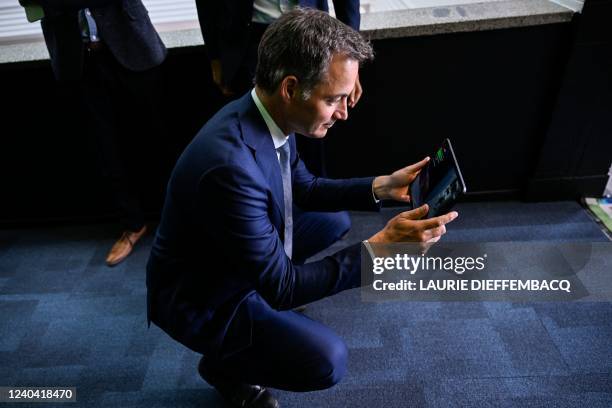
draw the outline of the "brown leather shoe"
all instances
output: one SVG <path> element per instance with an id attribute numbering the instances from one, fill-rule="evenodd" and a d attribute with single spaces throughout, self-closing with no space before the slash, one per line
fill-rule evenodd
<path id="1" fill-rule="evenodd" d="M 131 253 L 133 248 L 136 243 L 145 233 L 147 229 L 144 225 L 140 230 L 136 232 L 128 231 L 124 231 L 119 239 L 115 243 L 108 254 L 106 260 L 106 264 L 109 266 L 115 266 L 121 262 Z"/>

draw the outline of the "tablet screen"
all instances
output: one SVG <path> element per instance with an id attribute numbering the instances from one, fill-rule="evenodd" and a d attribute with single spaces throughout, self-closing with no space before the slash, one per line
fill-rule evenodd
<path id="1" fill-rule="evenodd" d="M 428 218 L 443 214 L 450 210 L 456 201 L 459 195 L 465 193 L 466 189 L 455 157 L 449 139 L 446 139 L 441 147 L 430 157 L 430 161 L 421 171 L 410 187 L 410 194 L 414 209 L 427 202 L 430 208 L 427 216 Z"/>

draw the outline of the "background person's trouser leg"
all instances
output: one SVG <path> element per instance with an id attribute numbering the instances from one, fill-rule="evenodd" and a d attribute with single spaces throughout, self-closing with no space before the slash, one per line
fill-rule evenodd
<path id="1" fill-rule="evenodd" d="M 159 113 L 162 79 L 160 67 L 138 72 L 129 71 L 118 63 L 107 48 L 87 55 L 82 85 L 84 98 L 89 110 L 90 128 L 95 137 L 102 172 L 109 183 L 125 230 L 136 231 L 140 230 L 144 224 L 144 218 L 141 194 L 145 183 L 155 183 L 149 179 L 166 178 L 154 172 L 159 165 L 149 158 L 156 152 L 149 147 L 155 145 L 163 135 L 163 125 Z"/>
<path id="2" fill-rule="evenodd" d="M 82 82 L 83 93 L 89 112 L 89 122 L 90 130 L 95 139 L 98 153 L 98 161 L 104 177 L 108 182 L 124 228 L 133 231 L 139 230 L 144 224 L 144 218 L 141 208 L 140 197 L 129 177 L 126 166 L 125 137 L 121 130 L 121 108 L 117 105 L 122 102 L 121 82 L 117 75 L 116 63 L 108 50 L 104 50 L 93 54 L 88 54 L 85 63 L 84 78 Z"/>
<path id="3" fill-rule="evenodd" d="M 245 349 L 234 353 L 223 359 L 204 358 L 204 366 L 209 382 L 213 384 L 219 381 L 234 381 L 293 391 L 310 391 L 328 388 L 336 384 L 346 372 L 347 356 L 348 352 L 345 344 L 330 328 L 302 314 L 291 311 L 277 311 L 271 308 L 259 294 L 253 292 L 241 305 L 238 313 L 247 313 L 252 317 L 246 321 L 239 319 L 240 324 L 251 324 L 250 331 L 242 327 L 230 327 L 224 341 L 231 343 L 235 335 L 251 334 L 251 344 Z"/>

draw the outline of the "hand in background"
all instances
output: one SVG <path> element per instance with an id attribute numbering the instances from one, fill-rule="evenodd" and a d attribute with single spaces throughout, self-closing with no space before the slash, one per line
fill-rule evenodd
<path id="1" fill-rule="evenodd" d="M 348 100 L 348 106 L 352 108 L 354 108 L 357 103 L 361 97 L 361 96 L 363 92 L 362 87 L 360 83 L 359 75 L 357 75 L 356 83 L 354 88 L 349 95 Z"/>
<path id="2" fill-rule="evenodd" d="M 227 86 L 223 85 L 222 76 L 222 67 L 220 59 L 214 59 L 210 61 L 211 68 L 213 81 L 217 86 L 220 90 L 224 96 L 228 97 L 233 95 L 235 93 Z"/>

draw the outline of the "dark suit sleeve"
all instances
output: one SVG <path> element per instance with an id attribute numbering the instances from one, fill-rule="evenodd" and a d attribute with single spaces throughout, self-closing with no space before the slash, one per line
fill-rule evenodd
<path id="1" fill-rule="evenodd" d="M 292 177 L 293 197 L 296 204 L 301 208 L 308 211 L 339 211 L 343 210 L 376 211 L 380 210 L 380 203 L 375 202 L 372 191 L 373 177 L 342 179 L 332 179 L 316 177 L 310 173 L 296 152 L 294 137 L 290 139 L 292 154 Z"/>
<path id="2" fill-rule="evenodd" d="M 85 8 L 94 8 L 103 7 L 113 3 L 121 3 L 123 0 L 39 0 L 39 4 L 45 9 L 45 14 L 47 14 L 47 9 L 62 11 L 72 11 L 79 10 Z"/>
<path id="3" fill-rule="evenodd" d="M 219 25 L 223 23 L 223 16 L 221 12 L 221 2 L 217 0 L 196 0 L 196 5 L 200 27 L 209 59 L 217 59 L 220 55 L 219 38 L 220 34 Z"/>
<path id="4" fill-rule="evenodd" d="M 359 11 L 360 4 L 360 0 L 333 0 L 334 8 L 336 16 L 339 20 L 351 27 L 357 31 L 359 31 L 360 27 L 360 9 Z"/>
<path id="5" fill-rule="evenodd" d="M 228 165 L 215 168 L 200 178 L 198 208 L 206 233 L 212 234 L 214 241 L 220 243 L 218 256 L 228 264 L 227 270 L 220 270 L 216 273 L 237 273 L 252 281 L 257 290 L 271 306 L 277 309 L 288 309 L 326 297 L 343 290 L 360 286 L 360 244 L 354 245 L 322 260 L 304 265 L 294 265 L 285 254 L 282 243 L 277 230 L 270 220 L 270 202 L 269 191 L 259 184 L 242 167 Z"/>

